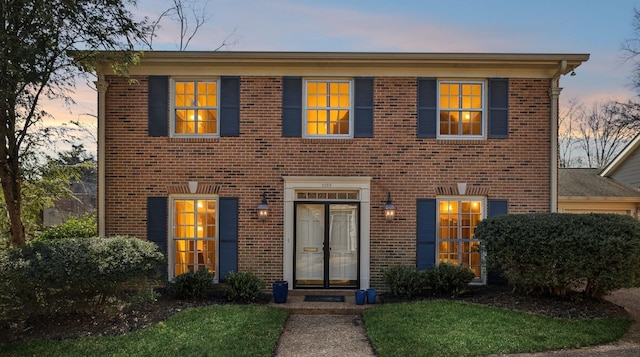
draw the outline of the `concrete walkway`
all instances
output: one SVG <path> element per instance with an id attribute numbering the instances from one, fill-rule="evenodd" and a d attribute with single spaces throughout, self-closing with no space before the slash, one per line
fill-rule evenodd
<path id="1" fill-rule="evenodd" d="M 291 315 L 286 323 L 284 331 L 279 340 L 276 356 L 281 357 L 318 356 L 375 356 L 365 332 L 361 315 Z"/>
<path id="2" fill-rule="evenodd" d="M 368 340 L 363 324 L 361 315 L 303 315 L 293 314 L 289 317 L 279 341 L 276 353 L 277 357 L 328 356 L 376 356 Z M 625 336 L 618 341 L 608 344 L 581 349 L 577 349 L 508 355 L 522 357 L 564 356 L 597 357 L 612 356 L 633 357 L 640 356 L 640 288 L 619 290 L 608 296 L 607 300 L 624 307 L 636 321 Z"/>

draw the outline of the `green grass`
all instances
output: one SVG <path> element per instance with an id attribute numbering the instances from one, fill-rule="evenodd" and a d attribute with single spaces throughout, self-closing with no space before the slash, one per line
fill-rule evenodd
<path id="1" fill-rule="evenodd" d="M 541 351 L 565 348 L 576 348 L 605 343 L 619 339 L 629 328 L 631 321 L 627 319 L 615 318 L 580 320 L 560 319 L 480 305 L 450 301 L 427 301 L 383 305 L 365 311 L 364 318 L 365 328 L 375 350 L 379 357 L 392 356 L 482 356 L 497 354 Z"/>
<path id="2" fill-rule="evenodd" d="M 185 310 L 156 325 L 121 336 L 98 337 L 59 341 L 36 341 L 0 347 L 0 356 L 271 356 L 284 325 L 288 313 L 283 310 L 262 305 L 216 305 Z"/>

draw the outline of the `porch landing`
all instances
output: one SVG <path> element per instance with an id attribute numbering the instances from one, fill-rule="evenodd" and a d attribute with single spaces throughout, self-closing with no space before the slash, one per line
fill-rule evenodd
<path id="1" fill-rule="evenodd" d="M 361 315 L 364 310 L 376 304 L 371 304 L 357 305 L 355 301 L 355 290 L 335 290 L 313 289 L 297 289 L 288 291 L 288 297 L 286 303 L 275 303 L 272 299 L 269 305 L 271 306 L 286 309 L 291 315 Z M 344 295 L 346 301 L 342 302 L 310 302 L 304 301 L 305 295 L 322 295 L 327 296 Z"/>

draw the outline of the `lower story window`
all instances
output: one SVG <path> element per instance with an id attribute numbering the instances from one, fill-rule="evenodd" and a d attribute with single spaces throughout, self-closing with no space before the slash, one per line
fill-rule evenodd
<path id="1" fill-rule="evenodd" d="M 479 241 L 474 238 L 474 231 L 479 221 L 483 218 L 484 206 L 484 201 L 481 199 L 473 199 L 471 200 L 450 198 L 452 199 L 440 199 L 438 206 L 438 247 L 437 257 L 438 263 L 443 262 L 447 262 L 467 267 L 474 271 L 476 280 L 482 279 L 481 262 L 481 255 L 479 249 Z"/>
<path id="2" fill-rule="evenodd" d="M 172 203 L 173 217 L 173 229 L 171 249 L 173 277 L 192 271 L 196 271 L 203 268 L 214 274 L 216 273 L 217 259 L 217 200 L 213 198 L 175 198 Z"/>

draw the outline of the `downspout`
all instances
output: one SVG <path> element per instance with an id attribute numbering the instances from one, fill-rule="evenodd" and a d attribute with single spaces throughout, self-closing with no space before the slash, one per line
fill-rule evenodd
<path id="1" fill-rule="evenodd" d="M 558 143 L 558 134 L 559 96 L 562 89 L 559 85 L 559 79 L 562 74 L 566 72 L 567 64 L 567 60 L 562 60 L 558 69 L 551 79 L 551 83 L 549 92 L 551 99 L 551 155 L 550 159 L 551 163 L 550 168 L 550 186 L 551 190 L 550 205 L 550 212 L 557 212 L 558 208 Z"/>
<path id="2" fill-rule="evenodd" d="M 105 106 L 106 92 L 108 87 L 108 83 L 105 80 L 104 74 L 98 73 L 98 79 L 95 83 L 98 93 L 98 121 L 97 125 L 98 133 L 98 146 L 97 150 L 98 162 L 98 192 L 97 205 L 98 235 L 103 238 L 106 234 L 105 225 L 105 176 L 105 121 L 106 111 Z"/>

